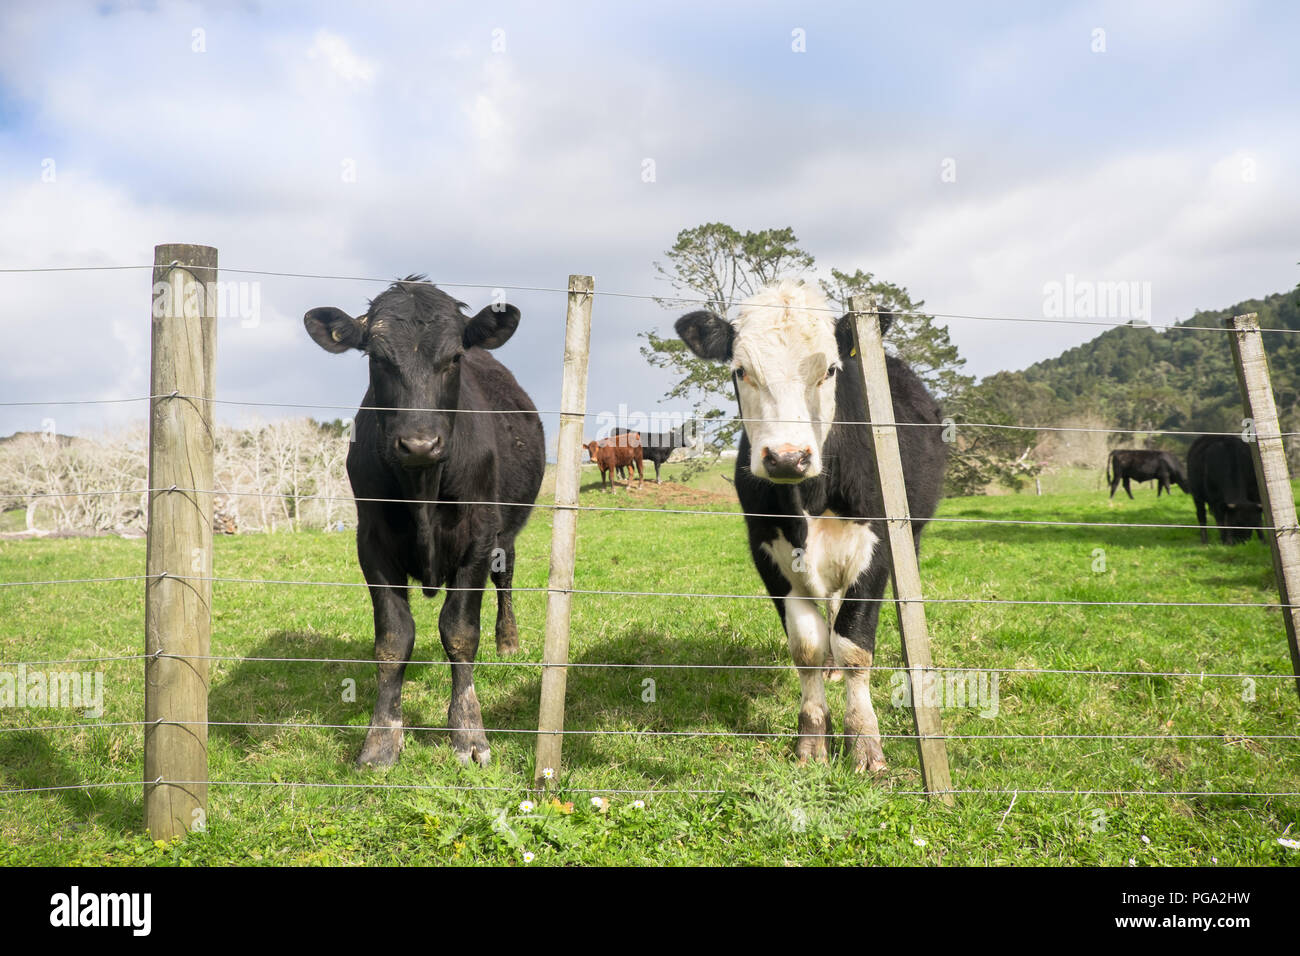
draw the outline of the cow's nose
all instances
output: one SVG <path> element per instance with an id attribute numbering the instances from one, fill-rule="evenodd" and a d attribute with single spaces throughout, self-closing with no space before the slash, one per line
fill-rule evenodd
<path id="1" fill-rule="evenodd" d="M 429 438 L 419 437 L 405 437 L 397 439 L 397 451 L 406 464 L 418 465 L 435 463 L 440 459 L 442 451 L 442 441 L 437 435 Z"/>
<path id="2" fill-rule="evenodd" d="M 779 446 L 774 450 L 765 446 L 762 450 L 762 460 L 769 478 L 777 480 L 798 480 L 806 477 L 812 458 L 812 449 L 808 447 L 800 448 L 788 444 Z"/>

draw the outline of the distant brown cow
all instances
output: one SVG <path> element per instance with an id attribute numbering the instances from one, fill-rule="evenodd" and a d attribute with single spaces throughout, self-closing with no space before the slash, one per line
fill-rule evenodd
<path id="1" fill-rule="evenodd" d="M 643 453 L 640 434 L 636 432 L 629 432 L 598 441 L 591 441 L 585 446 L 592 460 L 596 462 L 600 470 L 602 489 L 604 489 L 607 474 L 609 478 L 609 489 L 612 493 L 615 478 L 615 469 L 625 467 L 629 468 L 627 482 L 630 491 L 632 482 L 630 467 L 635 465 L 638 478 L 638 489 L 643 485 Z"/>

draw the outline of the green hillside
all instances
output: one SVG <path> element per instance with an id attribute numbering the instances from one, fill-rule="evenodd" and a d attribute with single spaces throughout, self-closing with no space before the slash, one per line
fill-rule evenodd
<path id="1" fill-rule="evenodd" d="M 1300 293 L 1299 289 L 1242 302 L 1218 311 L 1200 312 L 1166 331 L 1128 326 L 1107 330 L 1093 340 L 1018 372 L 1005 372 L 986 378 L 979 386 L 995 404 L 1025 423 L 1054 424 L 1077 419 L 1081 414 L 1098 419 L 1108 427 L 1143 430 L 1225 431 L 1241 428 L 1241 404 L 1227 333 L 1187 327 L 1222 327 L 1223 320 L 1235 314 L 1257 311 L 1262 329 L 1300 331 Z M 1284 431 L 1300 431 L 1300 334 L 1264 333 L 1275 394 Z M 1183 443 L 1171 440 L 1163 443 L 1175 447 Z"/>

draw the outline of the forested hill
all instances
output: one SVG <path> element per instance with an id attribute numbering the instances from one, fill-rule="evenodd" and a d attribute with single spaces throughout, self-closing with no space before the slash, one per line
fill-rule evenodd
<path id="1" fill-rule="evenodd" d="M 1100 419 L 1110 427 L 1146 430 L 1226 431 L 1241 428 L 1241 404 L 1227 332 L 1182 330 L 1186 326 L 1221 328 L 1225 317 L 1257 311 L 1262 329 L 1300 330 L 1300 288 L 1258 300 L 1249 300 L 1219 311 L 1199 312 L 1167 331 L 1136 327 L 1111 328 L 1089 342 L 1019 372 L 1001 373 L 984 380 L 978 388 L 996 392 L 995 402 L 1024 421 L 1055 423 L 1086 416 Z M 1276 399 L 1284 431 L 1300 431 L 1300 334 L 1266 334 L 1264 340 Z"/>

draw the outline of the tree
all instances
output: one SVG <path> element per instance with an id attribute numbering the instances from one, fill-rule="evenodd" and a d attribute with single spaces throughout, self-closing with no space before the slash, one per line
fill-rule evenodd
<path id="1" fill-rule="evenodd" d="M 999 483 L 1016 490 L 1041 471 L 1041 464 L 1031 457 L 1038 437 L 1033 430 L 1002 427 L 979 427 L 983 425 L 1009 426 L 1036 422 L 1033 408 L 1042 406 L 1050 395 L 1050 389 L 1032 385 L 1018 372 L 999 372 L 964 390 L 945 410 L 955 423 L 945 479 L 948 493 L 960 495 L 984 494 L 989 485 Z"/>
<path id="2" fill-rule="evenodd" d="M 974 377 L 961 374 L 966 359 L 960 357 L 956 345 L 951 342 L 947 328 L 934 324 L 934 317 L 921 312 L 924 300 L 912 301 L 906 289 L 889 282 L 876 279 L 873 274 L 858 269 L 851 275 L 833 267 L 830 280 L 820 280 L 822 289 L 828 299 L 847 312 L 850 298 L 859 295 L 873 297 L 880 311 L 893 313 L 893 321 L 886 336 L 886 347 L 911 367 L 934 396 L 942 402 L 955 398 L 974 383 Z"/>
<path id="3" fill-rule="evenodd" d="M 709 223 L 679 232 L 672 248 L 664 252 L 668 263 L 654 262 L 655 269 L 681 296 L 655 299 L 668 308 L 705 308 L 726 317 L 732 306 L 779 279 L 805 272 L 815 264 L 813 256 L 801 249 L 791 227 L 742 233 L 725 223 Z M 651 366 L 671 370 L 677 380 L 665 395 L 666 399 L 691 400 L 697 417 L 711 424 L 702 430 L 703 447 L 715 455 L 735 444 L 740 425 L 734 418 L 726 420 L 733 405 L 730 370 L 723 365 L 694 357 L 676 337 L 663 338 L 652 330 L 639 335 L 647 342 L 639 349 Z M 688 465 L 687 477 L 704 465 Z"/>

